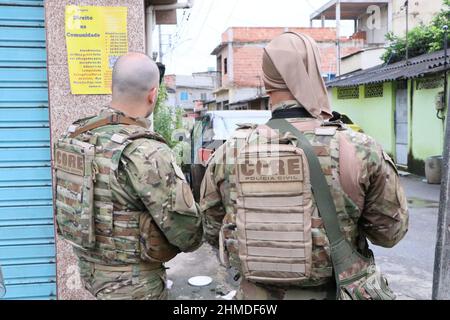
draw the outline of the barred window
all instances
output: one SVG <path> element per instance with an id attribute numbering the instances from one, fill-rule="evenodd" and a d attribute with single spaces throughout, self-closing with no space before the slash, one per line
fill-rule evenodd
<path id="1" fill-rule="evenodd" d="M 383 97 L 384 93 L 384 84 L 382 83 L 376 83 L 374 84 L 367 84 L 365 87 L 365 98 L 370 98 Z"/>
<path id="2" fill-rule="evenodd" d="M 441 75 L 440 77 L 427 77 L 416 81 L 416 89 L 419 90 L 433 89 L 440 88 L 444 86 L 444 79 Z"/>
<path id="3" fill-rule="evenodd" d="M 359 99 L 359 88 L 358 86 L 354 86 L 352 87 L 344 87 L 338 88 L 338 98 L 339 100 L 352 99 Z"/>

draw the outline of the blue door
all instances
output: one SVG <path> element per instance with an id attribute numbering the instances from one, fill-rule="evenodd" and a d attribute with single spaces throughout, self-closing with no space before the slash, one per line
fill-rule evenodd
<path id="1" fill-rule="evenodd" d="M 5 299 L 56 299 L 56 276 L 55 243 L 52 202 L 50 141 L 44 15 L 43 1 L 21 0 L 0 0 L 0 263 L 2 267 L 7 291 Z"/>

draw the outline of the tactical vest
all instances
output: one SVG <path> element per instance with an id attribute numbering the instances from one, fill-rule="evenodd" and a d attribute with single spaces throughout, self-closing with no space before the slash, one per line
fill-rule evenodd
<path id="1" fill-rule="evenodd" d="M 244 133 L 238 133 L 235 138 L 236 144 L 236 161 L 232 170 L 226 178 L 230 180 L 231 198 L 234 208 L 234 213 L 228 213 L 221 234 L 221 261 L 232 264 L 239 260 L 238 267 L 247 280 L 262 284 L 300 286 L 316 286 L 328 282 L 333 276 L 333 267 L 329 253 L 329 242 L 312 193 L 308 163 L 303 151 L 292 142 L 293 137 L 279 136 L 266 126 L 260 126 Z M 358 236 L 357 222 L 361 211 L 343 191 L 339 181 L 339 141 L 337 137 L 337 128 L 321 128 L 307 134 L 318 158 L 331 190 L 336 205 L 341 228 L 349 241 L 356 245 Z"/>
<path id="2" fill-rule="evenodd" d="M 128 203 L 113 198 L 113 188 L 121 188 L 118 179 L 118 170 L 124 150 L 136 139 L 145 138 L 164 141 L 160 136 L 137 125 L 133 119 L 117 116 L 115 121 L 106 120 L 90 121 L 85 126 L 71 126 L 70 134 L 62 138 L 55 144 L 54 153 L 56 184 L 56 218 L 59 232 L 63 238 L 73 245 L 77 254 L 92 262 L 111 265 L 136 264 L 143 262 L 165 262 L 171 260 L 179 251 L 169 243 L 153 221 L 143 205 L 138 202 Z M 104 125 L 108 128 L 103 130 Z"/>

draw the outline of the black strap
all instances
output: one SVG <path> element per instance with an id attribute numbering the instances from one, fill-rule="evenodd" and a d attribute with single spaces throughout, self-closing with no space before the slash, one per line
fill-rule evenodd
<path id="1" fill-rule="evenodd" d="M 272 114 L 272 118 L 271 120 L 279 119 L 283 119 L 304 118 L 315 118 L 303 107 L 298 107 L 294 108 L 286 109 L 281 109 L 275 110 Z"/>
<path id="2" fill-rule="evenodd" d="M 268 126 L 283 133 L 292 133 L 297 139 L 298 147 L 303 150 L 307 158 L 311 175 L 311 183 L 315 200 L 321 217 L 323 221 L 328 238 L 330 242 L 331 256 L 336 278 L 339 286 L 339 275 L 352 266 L 359 257 L 356 251 L 345 238 L 340 228 L 335 205 L 327 182 L 318 158 L 312 146 L 306 137 L 302 133 L 286 120 L 277 119 L 269 121 Z"/>

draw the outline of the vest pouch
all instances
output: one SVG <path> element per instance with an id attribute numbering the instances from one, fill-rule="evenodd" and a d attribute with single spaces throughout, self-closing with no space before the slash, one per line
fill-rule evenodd
<path id="1" fill-rule="evenodd" d="M 95 146 L 72 139 L 64 141 L 61 141 L 55 144 L 54 153 L 54 163 L 56 183 L 55 185 L 56 205 L 56 219 L 59 231 L 65 240 L 82 250 L 91 249 L 95 247 L 96 242 L 95 233 L 94 210 L 94 182 L 96 174 L 94 162 L 95 150 Z"/>
<path id="2" fill-rule="evenodd" d="M 141 213 L 139 218 L 140 240 L 140 245 L 141 259 L 146 262 L 153 262 L 162 263 L 167 262 L 171 260 L 180 252 L 177 248 L 170 244 L 165 236 L 161 232 L 156 224 L 148 212 Z"/>
<path id="3" fill-rule="evenodd" d="M 374 264 L 372 264 L 366 269 L 363 272 L 349 280 L 341 282 L 338 294 L 339 300 L 395 300 L 396 296 L 390 288 L 387 280 Z"/>
<path id="4" fill-rule="evenodd" d="M 238 195 L 237 204 L 237 231 L 239 247 L 239 255 L 243 274 L 246 280 L 257 283 L 271 285 L 297 285 L 311 278 L 312 258 L 312 249 L 311 220 L 313 205 L 313 197 L 311 189 L 308 164 L 303 151 L 292 145 L 280 144 L 252 145 L 241 150 L 236 166 Z"/>

